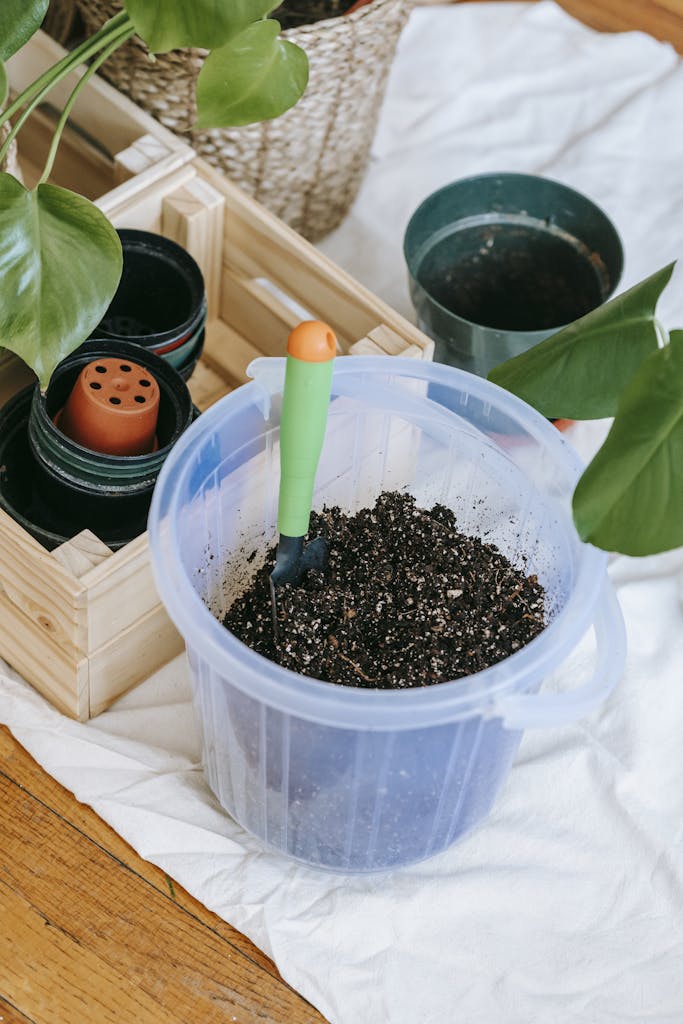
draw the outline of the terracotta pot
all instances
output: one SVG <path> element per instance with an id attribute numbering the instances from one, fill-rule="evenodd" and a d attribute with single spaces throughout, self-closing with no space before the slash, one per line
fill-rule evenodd
<path id="1" fill-rule="evenodd" d="M 105 454 L 120 456 L 135 456 L 148 454 L 155 450 L 160 397 L 159 385 L 151 372 L 136 363 L 110 357 L 93 361 L 82 368 L 65 406 L 55 415 L 54 422 L 65 435 L 84 447 Z"/>

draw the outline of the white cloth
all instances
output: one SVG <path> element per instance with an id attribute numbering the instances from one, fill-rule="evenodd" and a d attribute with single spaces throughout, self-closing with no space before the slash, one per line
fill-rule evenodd
<path id="1" fill-rule="evenodd" d="M 311 870 L 264 851 L 220 810 L 201 773 L 184 660 L 179 659 L 87 726 L 66 720 L 9 671 L 0 677 L 0 720 L 52 775 L 97 811 L 145 858 L 155 863 L 274 958 L 285 979 L 335 1024 L 626 1024 L 681 1024 L 683 1017 L 683 550 L 646 560 L 613 559 L 611 571 L 628 625 L 629 653 L 625 677 L 601 713 L 571 728 L 526 733 L 514 769 L 489 819 L 464 841 L 426 863 L 385 876 L 343 878 Z M 587 193 L 607 210 L 622 233 L 628 258 L 624 286 L 681 254 L 683 65 L 671 49 L 642 35 L 602 36 L 585 29 L 550 2 L 418 9 L 400 45 L 367 179 L 349 219 L 322 248 L 402 311 L 410 314 L 400 245 L 403 227 L 418 201 L 437 186 L 465 174 L 495 169 L 524 170 L 552 175 Z M 683 290 L 671 285 L 661 313 L 668 326 L 683 326 Z M 575 434 L 578 445 L 589 453 L 603 428 L 595 424 Z"/>

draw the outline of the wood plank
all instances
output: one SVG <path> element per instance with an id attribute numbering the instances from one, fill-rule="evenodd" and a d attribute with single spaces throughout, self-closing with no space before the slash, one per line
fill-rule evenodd
<path id="1" fill-rule="evenodd" d="M 368 337 L 378 344 L 386 355 L 423 359 L 432 361 L 434 352 L 434 343 L 430 338 L 430 344 L 423 348 L 414 344 L 406 347 L 404 339 L 395 331 L 384 324 L 381 324 L 370 332 Z"/>
<path id="2" fill-rule="evenodd" d="M 7 596 L 0 586 L 0 656 L 14 668 L 58 709 L 72 718 L 86 720 L 89 716 L 89 685 L 87 660 L 84 656 L 70 655 L 54 640 L 47 636 L 42 628 L 25 615 Z"/>
<path id="3" fill-rule="evenodd" d="M 188 148 L 170 131 L 99 76 L 94 76 L 80 95 L 74 111 L 74 119 L 80 129 L 99 142 L 110 156 L 126 148 L 143 135 L 152 134 L 166 145 L 169 150 L 182 150 Z M 23 90 L 40 74 L 55 64 L 67 52 L 44 32 L 38 31 L 19 52 L 9 59 L 6 65 L 11 88 L 17 92 Z M 50 95 L 51 104 L 61 110 L 85 69 L 81 69 L 58 84 Z"/>
<path id="4" fill-rule="evenodd" d="M 129 181 L 123 183 L 96 201 L 96 205 L 104 212 L 116 227 L 126 227 L 161 232 L 163 203 L 166 196 L 185 185 L 195 176 L 196 172 L 189 161 L 194 153 L 187 146 L 184 151 L 171 152 L 167 157 Z"/>
<path id="5" fill-rule="evenodd" d="M 645 32 L 662 41 L 671 43 L 679 52 L 683 54 L 683 0 L 558 0 L 559 4 L 573 16 L 588 25 L 599 30 L 612 32 L 638 30 Z M 418 0 L 418 2 L 431 4 L 442 0 Z M 470 0 L 470 2 L 488 2 L 488 0 Z M 451 0 L 451 2 L 462 2 L 462 0 Z"/>
<path id="6" fill-rule="evenodd" d="M 114 168 L 111 156 L 95 143 L 69 126 L 64 132 L 50 178 L 50 182 L 66 187 L 73 187 L 77 182 L 77 191 L 88 198 L 96 199 L 114 186 Z M 33 113 L 20 135 L 20 151 L 21 159 L 42 172 L 57 122 L 57 109 L 51 108 L 40 108 Z M 25 184 L 31 188 L 35 183 L 28 172 Z"/>
<path id="7" fill-rule="evenodd" d="M 663 41 L 671 42 L 679 52 L 683 52 L 683 3 L 679 0 L 608 0 L 559 0 L 562 6 L 571 14 L 590 26 L 603 31 L 618 31 L 641 30 Z"/>
<path id="8" fill-rule="evenodd" d="M 370 337 L 366 337 L 360 339 L 351 346 L 350 354 L 356 356 L 381 356 L 385 355 L 383 349 L 374 341 Z"/>
<path id="9" fill-rule="evenodd" d="M 158 604 L 155 608 L 141 617 L 127 629 L 118 633 L 104 646 L 90 654 L 89 663 L 90 697 L 90 716 L 94 717 L 107 708 L 112 702 L 180 654 L 184 648 L 184 643 L 170 619 L 163 605 Z"/>
<path id="10" fill-rule="evenodd" d="M 151 134 L 147 134 L 134 141 L 130 146 L 114 155 L 114 184 L 118 185 L 127 181 L 157 164 L 168 156 L 170 151 L 168 145 Z"/>
<path id="11" fill-rule="evenodd" d="M 0 582 L 7 596 L 46 638 L 62 644 L 66 651 L 82 650 L 85 637 L 85 587 L 63 566 L 4 512 L 0 510 Z"/>
<path id="12" fill-rule="evenodd" d="M 85 574 L 80 582 L 86 587 L 86 598 L 88 649 L 90 653 L 103 647 L 143 618 L 160 604 L 151 571 L 147 535 L 143 534 L 112 555 L 109 559 Z"/>
<path id="13" fill-rule="evenodd" d="M 37 1024 L 19 1011 L 19 1010 L 0 995 L 0 1021 L 3 1024 Z"/>
<path id="14" fill-rule="evenodd" d="M 95 1020 L 100 1024 L 122 1023 L 157 1024 L 195 1020 L 210 1024 L 235 1020 L 273 1024 L 285 1021 L 313 1022 L 321 1019 L 284 985 L 212 930 L 154 888 L 8 778 L 0 774 L 0 821 L 6 854 L 0 885 L 0 915 L 6 925 L 5 954 L 0 957 L 0 987 L 20 1010 L 46 1024 L 62 1024 L 67 1020 Z"/>
<path id="15" fill-rule="evenodd" d="M 218 318 L 221 303 L 221 275 L 223 263 L 222 257 L 224 233 L 223 227 L 225 203 L 223 195 L 209 183 L 196 176 L 183 187 L 165 198 L 162 209 L 162 233 L 184 247 L 195 259 L 203 274 L 205 285 L 209 320 Z"/>
<path id="16" fill-rule="evenodd" d="M 0 881 L 0 913 L 4 927 L 0 935 L 0 984 L 12 1001 L 26 1007 L 29 1013 L 43 1024 L 61 1024 L 65 1021 L 97 1020 L 99 1024 L 120 1024 L 121 1019 L 147 1024 L 173 1024 L 180 1018 L 162 1010 L 155 999 L 131 983 L 124 973 L 111 967 L 106 960 L 83 947 L 79 939 L 32 904 L 31 897 L 24 897 L 4 877 Z M 17 837 L 6 834 L 10 843 Z"/>
<path id="17" fill-rule="evenodd" d="M 260 357 L 264 354 L 223 321 L 218 320 L 208 325 L 204 353 L 202 359 L 225 379 L 232 389 L 247 381 L 246 368 L 253 359 Z"/>
<path id="18" fill-rule="evenodd" d="M 200 410 L 204 411 L 226 394 L 233 389 L 226 381 L 223 375 L 217 372 L 201 360 L 197 365 L 189 382 L 189 387 L 193 402 Z"/>
<path id="19" fill-rule="evenodd" d="M 99 565 L 113 554 L 112 550 L 92 532 L 86 529 L 82 531 L 70 540 L 60 545 L 52 551 L 52 557 L 57 559 L 74 577 L 80 578 L 92 569 Z"/>
<path id="20" fill-rule="evenodd" d="M 0 769 L 10 779 L 48 807 L 56 814 L 134 873 L 156 889 L 163 897 L 170 900 L 237 948 L 239 952 L 280 980 L 280 975 L 271 960 L 248 939 L 229 925 L 188 893 L 177 883 L 169 884 L 169 876 L 154 865 L 142 859 L 125 840 L 101 819 L 90 807 L 77 801 L 73 795 L 46 773 L 9 732 L 7 728 L 0 725 Z M 0 845 L 0 865 L 2 862 L 2 849 Z"/>
<path id="21" fill-rule="evenodd" d="M 681 10 L 678 14 L 659 3 L 653 3 L 646 0 L 560 0 L 561 5 L 571 14 L 588 25 L 602 31 L 627 31 L 636 29 L 646 32 L 663 41 L 672 42 L 679 51 L 683 50 L 683 25 L 681 21 Z"/>
<path id="22" fill-rule="evenodd" d="M 289 306 L 265 287 L 257 280 L 250 280 L 224 266 L 222 277 L 221 300 L 221 319 L 225 324 L 244 338 L 262 355 L 285 356 L 287 338 L 291 330 L 305 317 L 298 311 Z"/>

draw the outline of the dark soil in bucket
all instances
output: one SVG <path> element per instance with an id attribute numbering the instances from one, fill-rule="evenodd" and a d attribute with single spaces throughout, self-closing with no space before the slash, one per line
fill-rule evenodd
<path id="1" fill-rule="evenodd" d="M 390 689 L 420 687 L 460 678 L 490 667 L 524 646 L 545 627 L 544 591 L 537 579 L 514 568 L 496 547 L 459 532 L 454 513 L 440 504 L 428 510 L 417 508 L 413 497 L 393 492 L 381 494 L 374 507 L 349 516 L 336 507 L 311 514 L 310 537 L 325 536 L 330 542 L 329 562 L 324 572 L 310 571 L 300 585 L 277 588 L 281 638 L 277 644 L 273 634 L 268 578 L 275 558 L 275 546 L 248 591 L 235 601 L 224 620 L 224 625 L 250 648 L 278 664 L 306 676 L 353 687 Z"/>

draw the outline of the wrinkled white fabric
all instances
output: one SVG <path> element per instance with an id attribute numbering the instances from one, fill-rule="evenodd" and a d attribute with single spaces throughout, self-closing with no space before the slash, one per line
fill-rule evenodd
<path id="1" fill-rule="evenodd" d="M 603 710 L 574 727 L 526 733 L 515 767 L 489 819 L 461 843 L 422 865 L 384 876 L 346 878 L 314 871 L 264 851 L 220 810 L 201 773 L 184 659 L 179 659 L 86 726 L 66 720 L 8 670 L 0 678 L 0 720 L 52 775 L 92 807 L 137 850 L 273 956 L 284 977 L 334 1024 L 646 1024 L 682 1024 L 683 1015 L 683 550 L 650 559 L 614 558 L 610 570 L 627 622 L 629 653 L 625 676 Z M 415 11 L 400 46 L 367 178 L 349 219 L 322 248 L 400 310 L 410 314 L 401 251 L 402 230 L 416 204 L 434 188 L 464 174 L 503 169 L 542 172 L 590 194 L 615 219 L 628 252 L 624 286 L 681 254 L 683 197 L 683 66 L 671 49 L 639 34 L 601 36 L 576 23 L 551 2 L 426 8 Z M 683 326 L 683 294 L 679 277 L 662 304 L 662 317 L 669 326 Z M 597 423 L 573 432 L 578 447 L 588 456 L 605 432 Z M 572 670 L 563 670 L 553 685 L 576 683 Z"/>

